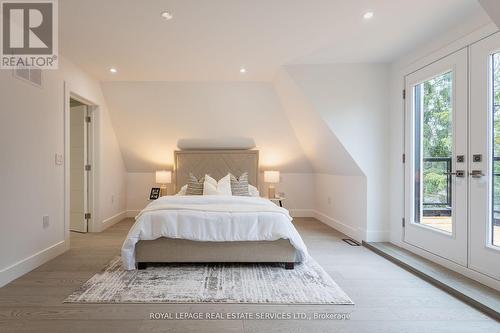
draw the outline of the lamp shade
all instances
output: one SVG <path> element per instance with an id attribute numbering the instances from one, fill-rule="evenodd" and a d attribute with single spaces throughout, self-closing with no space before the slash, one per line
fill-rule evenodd
<path id="1" fill-rule="evenodd" d="M 171 171 L 161 170 L 160 171 L 156 171 L 156 183 L 161 184 L 167 184 L 171 183 L 172 173 Z"/>
<path id="2" fill-rule="evenodd" d="M 270 183 L 274 184 L 279 183 L 280 179 L 280 172 L 278 171 L 264 171 L 264 180 L 266 183 Z"/>

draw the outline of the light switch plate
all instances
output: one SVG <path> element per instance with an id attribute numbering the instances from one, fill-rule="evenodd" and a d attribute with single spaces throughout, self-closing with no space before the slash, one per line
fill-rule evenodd
<path id="1" fill-rule="evenodd" d="M 50 216 L 45 215 L 47 216 L 43 216 L 42 220 L 43 226 L 44 229 L 49 227 L 50 222 L 49 217 Z"/>
<path id="2" fill-rule="evenodd" d="M 62 165 L 63 163 L 63 155 L 61 154 L 56 153 L 55 156 L 55 164 L 58 165 Z"/>

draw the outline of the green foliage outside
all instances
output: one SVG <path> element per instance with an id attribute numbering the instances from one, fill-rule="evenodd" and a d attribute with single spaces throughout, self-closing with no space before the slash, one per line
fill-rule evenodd
<path id="1" fill-rule="evenodd" d="M 494 109 L 494 138 L 493 153 L 495 157 L 500 156 L 500 54 L 495 54 L 493 57 L 493 66 L 494 74 L 493 78 Z M 496 176 L 493 178 L 494 182 L 494 196 L 493 200 L 494 204 L 494 210 L 500 210 L 500 177 Z M 494 161 L 494 174 L 500 174 L 500 161 L 498 162 Z M 500 218 L 500 214 L 495 214 L 496 218 Z"/>
<path id="2" fill-rule="evenodd" d="M 453 124 L 452 113 L 452 84 L 453 78 L 452 71 L 424 82 L 416 88 L 422 89 L 423 101 L 423 140 L 422 145 L 424 158 L 441 157 L 452 157 Z M 434 162 L 426 161 L 424 165 L 424 179 L 423 190 L 425 203 L 446 203 L 447 191 L 447 176 L 442 173 L 448 172 L 446 162 Z M 500 155 L 500 54 L 494 54 L 493 59 L 493 81 L 494 111 L 493 120 L 494 132 L 493 153 L 495 157 Z M 494 209 L 500 211 L 500 176 L 495 176 L 494 181 Z M 494 161 L 494 172 L 500 175 L 500 161 Z M 479 112 L 477 109 L 470 112 Z M 426 206 L 427 209 L 434 206 Z M 500 218 L 500 214 L 495 217 Z"/>
<path id="3" fill-rule="evenodd" d="M 423 140 L 422 145 L 424 158 L 438 158 L 436 157 L 448 158 L 452 156 L 452 142 L 453 138 L 452 115 L 452 72 L 449 72 L 424 82 L 416 88 L 422 89 L 423 103 Z M 447 165 L 446 161 L 425 161 L 423 167 L 424 180 L 423 189 L 425 203 L 447 203 L 447 186 L 448 176 L 444 174 L 447 170 Z M 426 208 L 432 208 L 432 206 L 426 206 Z"/>

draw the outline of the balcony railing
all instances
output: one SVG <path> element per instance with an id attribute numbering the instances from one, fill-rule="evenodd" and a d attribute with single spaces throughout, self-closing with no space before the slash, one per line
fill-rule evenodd
<path id="1" fill-rule="evenodd" d="M 452 176 L 446 173 L 452 173 L 452 161 L 451 157 L 428 157 L 423 159 L 424 169 L 424 178 L 433 172 L 434 177 L 438 176 L 446 177 L 446 184 L 445 188 L 440 188 L 432 194 L 424 190 L 423 207 L 424 216 L 451 216 L 452 208 Z M 500 209 L 495 209 L 499 207 L 494 207 L 492 214 L 493 224 L 500 227 Z M 500 177 L 500 173 L 495 172 L 493 175 L 493 187 L 495 187 L 495 178 Z M 500 157 L 494 157 L 493 159 L 495 163 L 500 163 Z M 495 193 L 495 188 L 493 188 L 493 193 Z"/>
<path id="2" fill-rule="evenodd" d="M 452 161 L 451 157 L 427 157 L 423 159 L 424 179 L 424 185 L 425 183 L 423 203 L 424 216 L 451 216 L 452 196 L 452 179 L 450 174 L 452 170 Z M 443 177 L 447 183 L 443 186 L 438 177 Z M 428 189 L 433 186 L 433 191 Z M 429 179 L 425 178 L 433 178 L 433 180 Z M 434 180 L 435 184 L 431 184 Z"/>

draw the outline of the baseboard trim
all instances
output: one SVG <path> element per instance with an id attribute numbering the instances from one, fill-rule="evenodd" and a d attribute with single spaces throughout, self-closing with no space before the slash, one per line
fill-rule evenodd
<path id="1" fill-rule="evenodd" d="M 358 228 L 354 228 L 339 221 L 316 210 L 314 210 L 314 218 L 348 236 L 360 242 L 363 240 Z"/>
<path id="2" fill-rule="evenodd" d="M 69 249 L 69 242 L 62 241 L 51 246 L 13 264 L 1 270 L 0 271 L 0 288 L 12 281 L 29 272 L 50 260 L 60 255 Z"/>
<path id="3" fill-rule="evenodd" d="M 140 212 L 140 210 L 127 210 L 126 213 L 126 217 L 129 218 L 135 218 Z"/>
<path id="4" fill-rule="evenodd" d="M 129 212 L 125 210 L 113 216 L 102 221 L 100 230 L 97 231 L 100 232 L 101 232 L 115 224 L 121 221 L 125 218 L 127 217 L 127 213 Z"/>
<path id="5" fill-rule="evenodd" d="M 366 236 L 366 242 L 386 242 L 390 240 L 390 232 L 388 231 L 375 231 L 365 230 L 364 232 Z"/>

